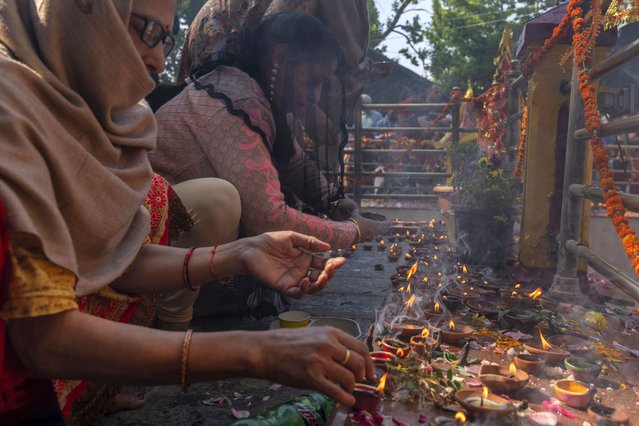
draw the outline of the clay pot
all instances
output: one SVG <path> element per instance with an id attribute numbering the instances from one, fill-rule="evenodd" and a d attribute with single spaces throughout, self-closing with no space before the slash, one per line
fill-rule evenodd
<path id="1" fill-rule="evenodd" d="M 543 372 L 544 364 L 544 360 L 536 356 L 521 354 L 514 357 L 514 362 L 517 368 L 527 373 L 537 375 Z"/>

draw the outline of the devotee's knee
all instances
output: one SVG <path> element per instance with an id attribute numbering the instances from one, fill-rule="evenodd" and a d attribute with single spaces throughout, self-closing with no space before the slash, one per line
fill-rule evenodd
<path id="1" fill-rule="evenodd" d="M 178 184 L 173 187 L 190 214 L 194 224 L 190 232 L 184 234 L 174 245 L 181 247 L 218 244 L 226 243 L 236 240 L 238 236 L 241 213 L 241 203 L 238 191 L 232 184 L 224 180 L 215 178 L 201 178 L 187 181 Z"/>
<path id="2" fill-rule="evenodd" d="M 198 296 L 199 292 L 185 289 L 167 293 L 161 295 L 159 304 L 156 312 L 159 328 L 172 330 L 177 330 L 186 329 L 193 317 L 193 306 Z"/>

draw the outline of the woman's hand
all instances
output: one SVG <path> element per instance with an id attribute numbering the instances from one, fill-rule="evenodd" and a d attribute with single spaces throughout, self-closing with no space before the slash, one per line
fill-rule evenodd
<path id="1" fill-rule="evenodd" d="M 316 238 L 289 231 L 283 231 L 263 234 L 255 237 L 239 240 L 238 243 L 243 243 L 240 259 L 246 271 L 255 278 L 277 291 L 285 294 L 294 298 L 300 298 L 307 294 L 315 293 L 323 289 L 338 268 L 345 264 L 345 258 L 333 258 L 327 259 L 312 253 L 329 251 L 330 246 Z"/>
<path id="2" fill-rule="evenodd" d="M 331 327 L 318 327 L 311 330 L 307 328 L 293 330 L 283 329 L 266 332 L 255 346 L 259 351 L 257 366 L 259 376 L 286 385 L 307 389 L 314 389 L 345 405 L 354 405 L 355 399 L 352 394 L 356 382 L 360 382 L 365 378 L 374 379 L 374 366 L 364 343 L 341 331 Z"/>
<path id="3" fill-rule="evenodd" d="M 390 221 L 378 221 L 366 218 L 355 212 L 351 218 L 352 219 L 356 220 L 360 230 L 361 235 L 360 242 L 372 241 L 376 235 L 382 234 L 384 228 L 390 225 Z"/>

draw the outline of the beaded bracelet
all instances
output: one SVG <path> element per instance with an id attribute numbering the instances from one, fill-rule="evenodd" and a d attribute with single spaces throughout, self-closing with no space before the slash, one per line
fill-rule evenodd
<path id="1" fill-rule="evenodd" d="M 198 247 L 192 247 L 188 249 L 188 250 L 185 256 L 183 264 L 183 280 L 184 286 L 188 289 L 192 291 L 198 291 L 200 286 L 193 286 L 190 281 L 189 272 L 189 267 L 188 269 L 190 258 L 192 257 L 194 250 Z"/>
<path id="2" fill-rule="evenodd" d="M 193 329 L 188 329 L 185 334 L 183 342 L 181 357 L 181 389 L 186 392 L 190 384 L 188 380 L 188 361 L 190 350 L 190 345 L 193 332 Z"/>

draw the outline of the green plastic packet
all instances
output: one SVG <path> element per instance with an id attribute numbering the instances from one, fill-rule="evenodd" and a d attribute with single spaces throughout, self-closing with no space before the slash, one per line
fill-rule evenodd
<path id="1" fill-rule="evenodd" d="M 325 425 L 327 420 L 331 413 L 335 403 L 323 395 L 318 393 L 307 394 L 273 407 L 261 415 L 253 418 L 243 419 L 232 424 L 232 426 L 320 426 Z"/>

